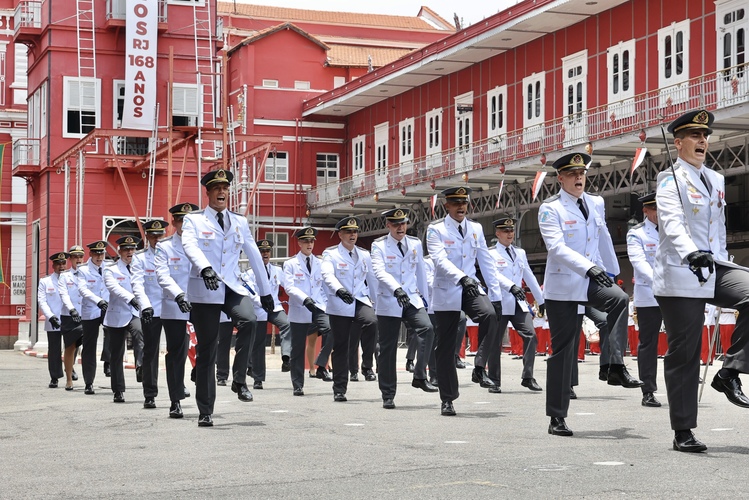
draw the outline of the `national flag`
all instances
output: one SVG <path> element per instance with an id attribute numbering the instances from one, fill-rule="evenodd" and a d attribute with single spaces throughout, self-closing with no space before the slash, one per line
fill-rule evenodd
<path id="1" fill-rule="evenodd" d="M 431 198 L 431 208 L 432 218 L 436 217 L 435 216 L 435 210 L 437 199 L 438 194 L 434 194 Z"/>
<path id="2" fill-rule="evenodd" d="M 503 189 L 504 184 L 504 180 L 502 180 L 500 184 L 498 193 L 497 198 L 497 200 L 495 208 L 499 208 L 501 196 Z"/>
<path id="3" fill-rule="evenodd" d="M 532 199 L 536 199 L 538 195 L 543 184 L 543 181 L 547 173 L 547 172 L 543 171 L 539 171 L 536 175 L 533 185 L 533 194 Z"/>
<path id="4" fill-rule="evenodd" d="M 635 155 L 632 164 L 630 172 L 630 176 L 632 176 L 635 170 L 644 160 L 645 156 L 647 152 L 647 148 L 636 148 Z"/>

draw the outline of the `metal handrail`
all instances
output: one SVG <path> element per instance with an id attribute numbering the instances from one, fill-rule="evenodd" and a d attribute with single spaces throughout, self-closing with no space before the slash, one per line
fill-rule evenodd
<path id="1" fill-rule="evenodd" d="M 114 19 L 125 20 L 127 9 L 126 4 L 127 0 L 106 0 L 106 19 Z M 158 22 L 163 23 L 167 22 L 167 0 L 159 0 L 158 5 Z"/>
<path id="2" fill-rule="evenodd" d="M 21 0 L 16 7 L 14 13 L 14 31 L 16 34 L 20 28 L 41 28 L 41 6 L 42 2 L 39 0 Z"/>
<path id="3" fill-rule="evenodd" d="M 678 84 L 649 91 L 624 100 L 587 109 L 581 112 L 547 121 L 542 124 L 475 141 L 469 145 L 398 163 L 390 164 L 378 174 L 372 171 L 318 186 L 306 192 L 308 207 L 314 209 L 348 200 L 359 199 L 391 190 L 403 190 L 414 184 L 438 180 L 458 174 L 503 165 L 511 171 L 511 162 L 536 157 L 548 153 L 598 140 L 639 132 L 672 119 L 689 110 L 698 108 L 713 109 L 728 107 L 749 101 L 749 63 L 737 66 L 703 75 Z"/>
<path id="4" fill-rule="evenodd" d="M 18 138 L 13 142 L 12 159 L 12 165 L 14 169 L 20 165 L 40 165 L 40 139 Z"/>

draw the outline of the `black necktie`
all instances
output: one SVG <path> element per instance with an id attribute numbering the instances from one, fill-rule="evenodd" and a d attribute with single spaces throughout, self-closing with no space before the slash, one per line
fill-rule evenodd
<path id="1" fill-rule="evenodd" d="M 353 251 L 349 251 L 349 254 L 352 259 L 353 259 Z"/>
<path id="2" fill-rule="evenodd" d="M 458 227 L 458 230 L 462 238 L 463 236 L 464 238 L 464 234 L 463 230 L 462 225 L 461 223 Z"/>
<path id="3" fill-rule="evenodd" d="M 709 193 L 710 189 L 705 176 L 704 173 L 701 173 L 700 175 L 700 179 L 701 181 L 708 191 Z"/>
<path id="4" fill-rule="evenodd" d="M 127 264 L 126 267 L 129 273 L 131 273 L 130 264 Z"/>
<path id="5" fill-rule="evenodd" d="M 100 266 L 98 269 L 98 273 L 101 277 L 102 274 L 102 270 Z"/>
<path id="6" fill-rule="evenodd" d="M 512 261 L 514 262 L 514 258 L 511 249 L 511 247 L 507 247 L 506 250 L 507 253 Z"/>
<path id="7" fill-rule="evenodd" d="M 582 214 L 586 221 L 588 218 L 588 214 L 587 209 L 586 209 L 582 198 L 578 198 L 577 203 Z"/>
<path id="8" fill-rule="evenodd" d="M 218 223 L 222 230 L 224 229 L 224 225 L 223 214 L 222 212 L 217 212 L 217 215 L 216 215 Z"/>
<path id="9" fill-rule="evenodd" d="M 266 267 L 266 270 L 269 281 L 270 279 L 270 269 L 267 265 Z"/>
<path id="10" fill-rule="evenodd" d="M 397 244 L 397 246 L 399 250 L 403 257 L 405 254 L 404 250 L 402 246 L 402 243 L 399 241 Z"/>
<path id="11" fill-rule="evenodd" d="M 309 273 L 311 274 L 311 263 L 310 258 L 308 255 L 306 258 L 306 266 Z"/>

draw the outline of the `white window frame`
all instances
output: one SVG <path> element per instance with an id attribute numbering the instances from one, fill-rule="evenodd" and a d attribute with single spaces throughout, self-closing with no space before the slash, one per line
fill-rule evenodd
<path id="1" fill-rule="evenodd" d="M 607 50 L 608 104 L 608 114 L 616 119 L 628 118 L 635 114 L 635 105 L 634 101 L 635 91 L 635 54 L 636 40 L 621 41 Z M 628 84 L 626 90 L 624 86 L 625 78 Z"/>
<path id="2" fill-rule="evenodd" d="M 28 82 L 27 74 L 28 66 L 28 49 L 23 43 L 16 43 L 14 46 L 14 80 L 10 87 L 13 89 L 13 103 L 17 105 L 22 105 L 26 104 L 28 96 L 27 82 Z"/>
<path id="3" fill-rule="evenodd" d="M 389 122 L 384 122 L 374 126 L 375 148 L 375 179 L 376 189 L 379 190 L 387 188 L 388 145 L 389 127 Z"/>
<path id="4" fill-rule="evenodd" d="M 289 258 L 289 235 L 285 232 L 267 232 L 264 238 L 273 242 L 272 253 L 272 258 Z"/>
<path id="5" fill-rule="evenodd" d="M 174 83 L 172 90 L 172 117 L 188 117 L 188 126 L 202 126 L 202 97 L 201 87 L 197 84 Z"/>
<path id="6" fill-rule="evenodd" d="M 91 112 L 95 112 L 95 128 L 101 127 L 101 100 L 97 97 L 101 95 L 101 80 L 97 78 L 82 78 L 63 76 L 63 91 L 62 136 L 65 138 L 80 138 L 85 136 L 86 132 L 76 133 L 68 132 L 68 112 L 74 110 Z M 82 104 L 79 97 L 77 104 L 70 101 L 77 97 L 79 92 L 79 82 L 86 87 L 81 87 L 85 94 L 92 88 L 96 89 L 94 95 L 87 94 L 83 96 L 85 101 Z"/>
<path id="7" fill-rule="evenodd" d="M 8 42 L 0 42 L 0 106 L 6 106 L 6 94 L 7 72 L 7 48 Z"/>
<path id="8" fill-rule="evenodd" d="M 344 76 L 334 76 L 333 81 L 333 88 L 337 88 L 342 86 L 346 84 L 346 77 Z"/>
<path id="9" fill-rule="evenodd" d="M 114 136 L 112 141 L 116 149 L 116 154 L 131 155 L 145 154 L 152 149 L 152 138 L 144 138 L 121 136 Z M 123 113 L 124 111 L 125 92 L 126 80 L 113 80 L 112 121 L 113 128 L 118 129 L 122 128 L 122 121 L 118 117 L 118 109 L 119 101 L 122 100 L 123 104 Z M 124 92 L 120 96 L 120 90 Z"/>
<path id="10" fill-rule="evenodd" d="M 180 5 L 193 6 L 191 5 L 202 6 L 205 4 L 205 0 L 167 0 L 167 4 Z"/>
<path id="11" fill-rule="evenodd" d="M 689 63 L 690 19 L 673 24 L 658 30 L 658 63 L 659 89 L 684 83 L 688 81 L 690 72 L 689 69 Z M 676 41 L 680 32 L 682 36 L 682 42 L 681 46 L 682 64 L 681 72 L 677 73 L 678 68 L 676 62 L 676 58 L 678 54 Z M 670 37 L 670 54 L 667 54 L 666 49 L 667 42 Z M 667 63 L 667 58 L 670 58 L 670 70 Z M 666 75 L 667 71 L 671 74 Z"/>
<path id="12" fill-rule="evenodd" d="M 746 83 L 740 84 L 749 78 L 749 66 L 747 66 L 749 51 L 746 46 L 749 33 L 749 7 L 744 0 L 719 0 L 715 2 L 716 22 L 716 68 L 719 72 L 717 84 L 719 96 L 719 105 L 723 106 L 735 104 L 737 99 L 743 100 L 742 92 L 735 90 L 741 87 L 746 88 Z M 736 33 L 743 29 L 744 43 L 744 52 L 740 58 L 736 51 Z M 743 9 L 743 17 L 739 19 L 732 19 L 729 23 L 725 23 L 725 17 Z M 730 37 L 731 51 L 729 55 L 729 65 L 726 66 L 725 37 Z M 734 87 L 738 82 L 740 86 Z"/>
<path id="13" fill-rule="evenodd" d="M 29 97 L 27 107 L 27 130 L 28 138 L 33 139 L 40 139 L 46 136 L 47 132 L 47 96 L 48 82 L 44 81 L 34 93 Z"/>
<path id="14" fill-rule="evenodd" d="M 310 90 L 311 86 L 310 82 L 308 81 L 295 81 L 294 84 L 294 88 L 297 90 Z"/>
<path id="15" fill-rule="evenodd" d="M 352 139 L 352 177 L 360 176 L 365 174 L 365 153 L 366 135 L 360 135 Z"/>
<path id="16" fill-rule="evenodd" d="M 412 117 L 399 122 L 399 162 L 401 163 L 413 161 L 414 157 L 414 118 Z"/>
<path id="17" fill-rule="evenodd" d="M 523 121 L 524 127 L 530 127 L 536 125 L 544 124 L 545 110 L 545 72 L 539 72 L 528 76 L 523 79 L 522 96 L 523 94 Z M 529 111 L 529 104 L 531 108 Z"/>
<path id="18" fill-rule="evenodd" d="M 289 176 L 289 153 L 286 151 L 276 151 L 275 154 L 271 152 L 266 159 L 264 173 L 264 182 L 288 182 Z"/>
<path id="19" fill-rule="evenodd" d="M 262 82 L 262 87 L 267 88 L 279 88 L 279 84 L 278 80 L 270 79 L 263 79 Z"/>
<path id="20" fill-rule="evenodd" d="M 425 114 L 425 125 L 426 147 L 425 154 L 430 155 L 442 152 L 443 112 L 442 108 L 435 108 Z"/>
<path id="21" fill-rule="evenodd" d="M 324 184 L 328 184 L 332 182 L 337 182 L 340 178 L 340 156 L 336 153 L 317 152 L 316 155 L 316 165 L 315 163 L 317 185 L 318 187 Z M 327 157 L 335 157 L 336 160 L 335 169 L 332 169 L 328 162 L 330 158 Z M 321 168 L 325 173 L 324 177 L 319 175 Z M 324 161 L 325 165 L 321 167 L 319 163 L 320 161 Z M 334 176 L 329 175 L 332 171 L 336 172 Z M 321 158 L 321 156 L 325 156 L 326 158 Z M 320 181 L 322 179 L 322 184 Z"/>
<path id="22" fill-rule="evenodd" d="M 507 133 L 507 85 L 498 86 L 487 92 L 487 137 L 490 138 L 499 136 Z"/>

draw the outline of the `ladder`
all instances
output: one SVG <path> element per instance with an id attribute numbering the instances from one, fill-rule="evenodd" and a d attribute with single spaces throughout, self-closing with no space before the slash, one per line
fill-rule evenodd
<path id="1" fill-rule="evenodd" d="M 193 6 L 194 26 L 194 36 L 196 71 L 196 79 L 198 87 L 198 95 L 200 99 L 200 120 L 202 116 L 202 123 L 198 126 L 211 127 L 216 127 L 215 88 L 214 45 L 213 40 L 211 11 L 210 6 L 212 1 L 205 1 L 203 6 L 195 1 Z M 214 141 L 201 141 L 199 154 L 204 157 L 216 155 Z"/>
<path id="2" fill-rule="evenodd" d="M 150 158 L 148 174 L 147 197 L 146 213 L 145 215 L 147 220 L 152 220 L 152 214 L 154 191 L 154 185 L 156 161 L 156 153 L 158 145 L 158 127 L 159 103 L 157 103 L 155 109 L 153 123 L 152 136 L 150 140 Z M 170 199 L 167 203 L 171 203 Z"/>
<path id="3" fill-rule="evenodd" d="M 94 117 L 91 123 L 91 109 L 95 110 L 95 106 L 98 101 L 96 80 L 96 62 L 95 23 L 94 0 L 77 0 L 77 14 L 76 18 L 77 38 L 78 82 L 79 118 L 79 131 L 81 135 L 85 135 L 84 126 L 93 128 L 96 122 Z M 93 100 L 88 92 L 93 88 Z M 88 119 L 84 118 L 84 109 L 88 111 L 85 115 Z"/>
<path id="4" fill-rule="evenodd" d="M 239 176 L 238 166 L 236 160 L 236 142 L 234 129 L 233 108 L 231 105 L 227 111 L 227 116 L 228 152 L 229 156 L 228 161 L 228 166 L 234 177 L 235 182 L 232 185 L 229 202 L 230 204 L 230 209 L 237 211 L 239 204 L 239 192 L 242 188 Z"/>

